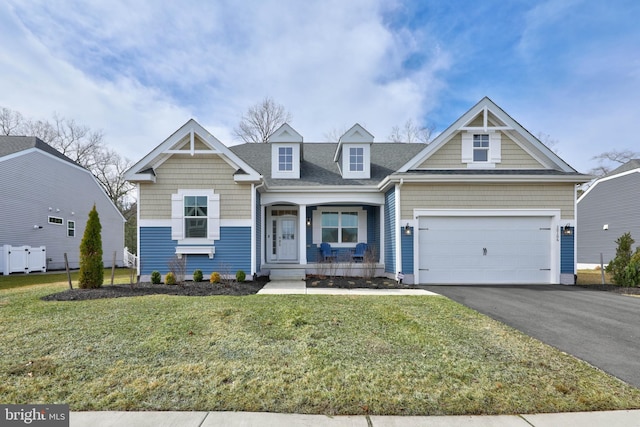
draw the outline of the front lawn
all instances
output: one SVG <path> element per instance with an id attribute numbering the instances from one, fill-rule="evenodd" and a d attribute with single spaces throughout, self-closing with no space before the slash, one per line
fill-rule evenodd
<path id="1" fill-rule="evenodd" d="M 65 289 L 66 283 L 58 283 L 0 290 L 0 394 L 3 403 L 68 403 L 72 410 L 154 410 L 259 411 L 331 414 L 503 414 L 640 408 L 640 391 L 569 356 L 443 297 L 391 297 L 279 295 L 192 297 L 158 295 L 141 297 L 65 302 L 44 302 L 39 297 Z"/>

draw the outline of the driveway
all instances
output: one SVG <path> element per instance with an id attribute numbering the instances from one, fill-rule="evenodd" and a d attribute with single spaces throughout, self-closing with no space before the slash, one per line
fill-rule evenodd
<path id="1" fill-rule="evenodd" d="M 561 350 L 580 358 L 640 389 L 640 298 L 570 286 L 554 285 L 444 285 L 440 286 L 426 286 L 425 289 L 438 293 L 491 317 Z"/>

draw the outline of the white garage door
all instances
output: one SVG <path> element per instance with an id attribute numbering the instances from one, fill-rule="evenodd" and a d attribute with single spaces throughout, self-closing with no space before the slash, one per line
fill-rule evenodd
<path id="1" fill-rule="evenodd" d="M 530 283 L 551 283 L 551 248 L 552 244 L 551 217 L 433 217 L 429 216 L 419 218 L 419 283 L 445 284 Z"/>

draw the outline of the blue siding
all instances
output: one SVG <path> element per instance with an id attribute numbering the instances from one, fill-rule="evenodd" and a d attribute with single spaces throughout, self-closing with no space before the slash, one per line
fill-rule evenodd
<path id="1" fill-rule="evenodd" d="M 401 230 L 401 241 L 402 263 L 402 272 L 405 274 L 414 274 L 414 230 L 412 226 L 410 235 L 405 234 L 404 227 Z"/>
<path id="2" fill-rule="evenodd" d="M 570 235 L 566 235 L 561 233 L 560 265 L 560 269 L 562 274 L 568 273 L 571 274 L 575 274 L 574 267 L 575 233 L 575 229 L 571 226 L 572 234 Z"/>
<path id="3" fill-rule="evenodd" d="M 385 245 L 384 249 L 385 257 L 385 272 L 396 274 L 395 267 L 395 226 L 396 222 L 395 213 L 395 188 L 388 190 L 385 196 L 384 216 L 385 234 Z"/>
<path id="4" fill-rule="evenodd" d="M 251 243 L 251 227 L 220 227 L 221 239 L 215 242 L 215 254 L 212 260 L 206 255 L 187 255 L 187 261 L 186 274 L 191 274 L 196 269 L 201 269 L 206 276 L 214 271 L 223 272 L 229 271 L 233 274 L 240 269 L 251 275 L 251 253 L 248 249 Z M 171 239 L 171 227 L 140 227 L 140 241 L 141 275 L 149 275 L 153 270 L 157 270 L 164 275 L 168 270 L 168 263 L 175 254 L 176 241 Z"/>

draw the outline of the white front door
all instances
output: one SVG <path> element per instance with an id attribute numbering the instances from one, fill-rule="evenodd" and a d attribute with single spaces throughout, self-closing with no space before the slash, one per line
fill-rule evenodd
<path id="1" fill-rule="evenodd" d="M 269 243 L 271 247 L 271 261 L 298 261 L 297 217 L 289 216 L 282 216 L 272 218 L 270 234 L 271 238 Z"/>

